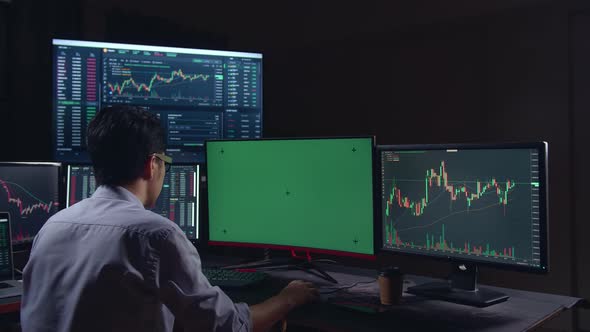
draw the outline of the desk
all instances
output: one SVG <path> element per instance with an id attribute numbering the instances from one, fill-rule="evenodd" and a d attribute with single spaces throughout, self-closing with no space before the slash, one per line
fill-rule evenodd
<path id="1" fill-rule="evenodd" d="M 360 284 L 343 292 L 322 295 L 322 302 L 305 306 L 291 313 L 288 318 L 288 323 L 328 331 L 437 331 L 525 331 L 533 329 L 562 312 L 578 304 L 582 299 L 572 297 L 494 287 L 491 288 L 509 295 L 508 301 L 485 308 L 477 308 L 441 301 L 425 299 L 404 293 L 402 304 L 395 306 L 381 306 L 378 302 L 378 287 L 375 280 L 377 271 L 328 265 L 321 266 L 338 280 L 340 287 L 350 285 L 360 281 L 369 283 Z M 302 271 L 273 271 L 269 281 L 258 287 L 246 289 L 228 290 L 227 294 L 235 301 L 253 304 L 258 303 L 275 294 L 291 280 L 302 279 L 311 281 L 322 287 L 328 293 L 327 287 L 335 286 L 324 280 Z M 20 307 L 20 297 L 0 299 L 0 313 L 12 312 L 11 318 L 5 317 L 5 321 L 18 322 L 18 311 Z M 368 308 L 374 313 L 367 313 L 333 304 L 348 299 L 357 299 L 361 295 L 365 303 L 362 308 Z M 408 275 L 403 288 L 434 280 L 430 278 Z"/>
<path id="2" fill-rule="evenodd" d="M 0 314 L 4 314 L 18 312 L 20 311 L 21 300 L 21 296 L 17 296 L 13 297 L 1 299 L 0 300 Z"/>
<path id="3" fill-rule="evenodd" d="M 351 285 L 358 281 L 371 282 L 357 285 L 345 292 L 323 295 L 320 303 L 305 306 L 291 313 L 288 318 L 288 323 L 329 331 L 437 331 L 526 331 L 538 327 L 544 322 L 579 303 L 582 299 L 572 297 L 494 287 L 489 288 L 505 293 L 511 297 L 508 301 L 485 308 L 478 308 L 447 302 L 423 298 L 404 293 L 402 304 L 394 306 L 381 306 L 378 301 L 378 286 L 376 282 L 376 271 L 327 265 L 322 265 L 342 286 Z M 267 284 L 247 290 L 228 290 L 227 294 L 235 301 L 242 301 L 251 304 L 257 303 L 279 291 L 291 279 L 302 279 L 314 282 L 327 292 L 326 286 L 334 286 L 315 276 L 302 271 L 273 271 Z M 334 301 L 343 304 L 348 298 L 358 300 L 360 295 L 365 303 L 360 308 L 369 308 L 372 314 L 334 305 Z M 436 280 L 424 277 L 407 275 L 404 289 L 410 286 Z"/>
<path id="4" fill-rule="evenodd" d="M 19 296 L 1 299 L 0 300 L 0 331 L 4 332 L 13 331 L 20 331 L 20 305 L 21 297 Z"/>

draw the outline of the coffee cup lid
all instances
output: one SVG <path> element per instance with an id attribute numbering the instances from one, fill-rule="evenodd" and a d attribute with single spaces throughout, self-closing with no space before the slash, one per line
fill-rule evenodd
<path id="1" fill-rule="evenodd" d="M 382 276 L 386 277 L 400 275 L 401 273 L 400 267 L 392 266 L 390 267 L 384 268 L 380 270 L 379 275 Z"/>

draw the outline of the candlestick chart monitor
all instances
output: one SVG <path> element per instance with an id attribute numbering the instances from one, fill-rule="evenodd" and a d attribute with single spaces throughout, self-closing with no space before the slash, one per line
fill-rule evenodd
<path id="1" fill-rule="evenodd" d="M 530 144 L 430 146 L 384 146 L 379 148 L 381 167 L 382 240 L 383 250 L 447 258 L 460 261 L 495 264 L 534 270 L 543 270 L 547 269 L 546 184 L 546 146 L 543 142 Z"/>
<path id="2" fill-rule="evenodd" d="M 158 116 L 166 133 L 166 154 L 172 156 L 177 163 L 204 163 L 204 140 L 226 138 L 224 139 L 262 138 L 262 54 L 254 53 L 145 45 L 54 39 L 53 44 L 53 140 L 55 161 L 84 164 L 90 162 L 86 144 L 86 128 L 93 117 L 103 108 L 124 104 L 143 108 Z"/>
<path id="3" fill-rule="evenodd" d="M 2 162 L 0 166 L 0 212 L 7 212 L 10 216 L 12 243 L 16 245 L 30 243 L 46 221 L 62 207 L 60 203 L 60 163 L 6 163 Z"/>

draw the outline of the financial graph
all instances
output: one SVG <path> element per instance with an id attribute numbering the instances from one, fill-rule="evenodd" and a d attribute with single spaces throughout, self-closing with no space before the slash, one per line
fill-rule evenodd
<path id="1" fill-rule="evenodd" d="M 46 213 L 50 213 L 52 208 L 59 205 L 58 202 L 53 202 L 45 203 L 36 197 L 34 195 L 18 184 L 13 182 L 8 182 L 0 179 L 0 184 L 6 193 L 7 201 L 9 204 L 13 204 L 16 206 L 20 216 L 27 216 L 32 214 L 36 211 L 39 210 Z M 21 198 L 16 196 L 14 188 L 21 189 L 25 193 L 33 199 L 33 201 L 38 201 L 38 203 L 34 203 L 29 205 Z M 8 186 L 10 186 L 14 187 L 12 188 Z"/>
<path id="2" fill-rule="evenodd" d="M 59 198 L 58 171 L 57 167 L 47 166 L 0 166 L 0 211 L 9 213 L 11 217 L 12 238 L 14 243 L 30 242 L 50 216 L 54 214 L 60 209 Z"/>
<path id="3" fill-rule="evenodd" d="M 487 181 L 470 181 L 477 188 L 472 191 L 465 182 L 454 185 L 448 180 L 448 174 L 446 170 L 445 161 L 441 161 L 439 174 L 435 169 L 426 170 L 424 197 L 416 201 L 413 201 L 402 193 L 395 182 L 393 182 L 390 197 L 387 202 L 386 213 L 388 215 L 393 204 L 397 204 L 399 208 L 409 209 L 411 214 L 415 216 L 421 216 L 429 202 L 429 192 L 431 192 L 434 186 L 439 187 L 438 191 L 442 190 L 448 193 L 450 201 L 457 201 L 460 196 L 464 196 L 468 210 L 471 206 L 473 201 L 481 198 L 493 190 L 498 198 L 498 203 L 504 207 L 508 204 L 508 193 L 514 188 L 516 184 L 508 178 L 504 184 L 500 184 L 494 177 Z"/>
<path id="4" fill-rule="evenodd" d="M 53 87 L 52 134 L 54 160 L 81 165 L 90 163 L 86 142 L 86 130 L 89 123 L 101 109 L 119 104 L 141 107 L 158 116 L 167 134 L 167 153 L 178 163 L 205 163 L 204 141 L 214 139 L 261 138 L 263 133 L 263 97 L 262 54 L 198 49 L 174 48 L 151 45 L 138 45 L 65 40 L 53 40 Z"/>
<path id="5" fill-rule="evenodd" d="M 463 150 L 381 151 L 383 208 L 382 212 L 384 244 L 386 249 L 446 256 L 469 257 L 513 264 L 539 265 L 539 158 L 536 150 L 524 149 L 503 149 L 499 150 Z"/>
<path id="6" fill-rule="evenodd" d="M 106 83 L 109 89 L 111 94 L 115 94 L 120 96 L 125 94 L 130 95 L 144 92 L 154 96 L 159 97 L 156 87 L 170 87 L 186 83 L 190 83 L 196 80 L 200 80 L 204 82 L 208 81 L 210 75 L 200 74 L 193 74 L 185 75 L 180 68 L 179 70 L 173 70 L 168 77 L 165 77 L 160 74 L 155 72 L 149 81 L 149 83 L 139 83 L 132 77 L 123 81 L 121 84 L 117 83 Z M 207 100 L 207 97 L 194 96 L 195 99 Z M 179 98 L 183 98 L 180 92 L 176 94 L 170 94 Z M 151 72 L 147 72 L 149 75 Z"/>
<path id="7" fill-rule="evenodd" d="M 121 58 L 113 57 L 105 60 L 103 78 L 104 76 L 103 93 L 105 102 L 162 105 L 173 103 L 179 105 L 220 106 L 223 102 L 222 86 L 219 81 L 223 82 L 223 68 L 217 64 L 182 61 L 162 60 L 136 61 L 132 58 Z"/>

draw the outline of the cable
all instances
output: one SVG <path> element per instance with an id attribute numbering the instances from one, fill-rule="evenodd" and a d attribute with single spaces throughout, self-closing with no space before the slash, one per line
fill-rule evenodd
<path id="1" fill-rule="evenodd" d="M 320 293 L 323 294 L 331 294 L 344 290 L 352 288 L 360 284 L 366 284 L 373 283 L 378 279 L 376 278 L 370 281 L 365 281 L 357 282 L 353 284 L 345 286 L 335 287 L 325 287 L 320 289 Z M 326 289 L 330 290 L 328 291 L 330 292 L 323 292 L 321 291 Z"/>
<path id="2" fill-rule="evenodd" d="M 328 259 L 316 259 L 311 261 L 312 263 L 319 262 L 324 262 L 338 264 L 338 262 L 334 260 Z"/>

